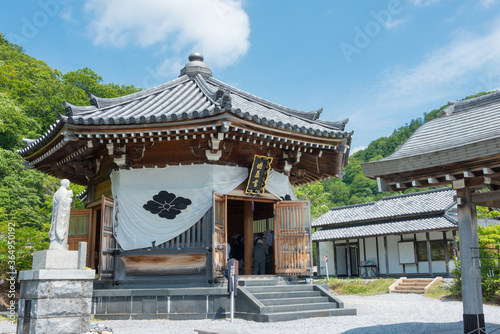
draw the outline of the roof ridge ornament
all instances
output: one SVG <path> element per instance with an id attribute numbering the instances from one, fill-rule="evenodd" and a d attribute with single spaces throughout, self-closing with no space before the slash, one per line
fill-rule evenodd
<path id="1" fill-rule="evenodd" d="M 219 86 L 217 91 L 215 95 L 215 99 L 216 103 L 220 104 L 222 110 L 231 110 L 232 106 L 231 99 L 231 94 L 230 90 L 223 86 Z"/>
<path id="2" fill-rule="evenodd" d="M 184 68 L 180 72 L 180 76 L 186 75 L 193 80 L 199 73 L 205 80 L 213 75 L 209 67 L 203 62 L 204 58 L 202 54 L 198 52 L 190 53 L 189 58 L 188 58 L 190 62 L 186 64 Z"/>

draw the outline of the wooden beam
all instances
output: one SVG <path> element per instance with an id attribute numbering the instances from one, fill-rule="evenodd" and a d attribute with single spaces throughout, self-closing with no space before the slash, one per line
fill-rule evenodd
<path id="1" fill-rule="evenodd" d="M 456 177 L 450 174 L 447 174 L 445 177 L 446 180 L 448 181 L 452 181 L 456 180 Z"/>
<path id="2" fill-rule="evenodd" d="M 475 177 L 474 173 L 470 171 L 465 171 L 463 172 L 464 178 L 471 178 Z"/>
<path id="3" fill-rule="evenodd" d="M 472 193 L 471 196 L 472 203 L 476 205 L 486 206 L 491 207 L 500 207 L 500 190 L 488 192 L 480 193 Z"/>
<path id="4" fill-rule="evenodd" d="M 431 184 L 435 184 L 440 182 L 436 179 L 438 178 L 430 177 L 428 179 L 428 183 Z"/>
<path id="5" fill-rule="evenodd" d="M 384 179 L 380 177 L 377 177 L 377 183 L 379 192 L 390 192 L 391 190 L 387 181 Z"/>
<path id="6" fill-rule="evenodd" d="M 484 183 L 488 185 L 500 185 L 500 177 L 484 177 Z"/>
<path id="7" fill-rule="evenodd" d="M 495 174 L 495 172 L 490 168 L 483 168 L 483 174 L 486 175 Z"/>
<path id="8" fill-rule="evenodd" d="M 484 187 L 484 177 L 474 177 L 476 178 L 461 179 L 453 181 L 452 184 L 454 190 L 463 189 L 465 188 L 476 189 Z"/>

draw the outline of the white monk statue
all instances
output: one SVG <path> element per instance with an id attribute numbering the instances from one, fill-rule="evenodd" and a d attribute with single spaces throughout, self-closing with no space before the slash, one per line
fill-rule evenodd
<path id="1" fill-rule="evenodd" d="M 50 245 L 48 250 L 67 250 L 68 246 L 67 244 L 69 225 L 71 206 L 73 195 L 73 191 L 69 190 L 70 180 L 64 179 L 60 182 L 61 186 L 55 193 L 53 199 L 53 204 L 51 226 L 49 234 Z"/>

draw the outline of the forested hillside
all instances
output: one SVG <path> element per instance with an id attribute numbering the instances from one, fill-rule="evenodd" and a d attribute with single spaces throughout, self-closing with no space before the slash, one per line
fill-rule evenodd
<path id="1" fill-rule="evenodd" d="M 48 176 L 37 171 L 24 169 L 22 164 L 23 160 L 14 150 L 24 147 L 22 138 L 38 138 L 57 118 L 58 114 L 64 114 L 63 101 L 78 105 L 88 105 L 88 92 L 100 97 L 118 97 L 138 91 L 137 87 L 103 82 L 103 78 L 89 68 L 85 68 L 63 74 L 56 69 L 52 69 L 44 62 L 31 57 L 20 47 L 7 41 L 0 32 L 0 232 L 0 268 L 3 274 L 8 272 L 7 232 L 9 224 L 15 225 L 16 255 L 16 269 L 21 270 L 30 267 L 32 251 L 47 248 L 53 194 L 59 186 L 59 180 Z M 297 188 L 297 195 L 302 198 L 311 200 L 313 218 L 320 215 L 333 207 L 377 200 L 385 195 L 377 192 L 376 181 L 364 177 L 359 163 L 388 156 L 404 143 L 415 130 L 425 122 L 439 116 L 440 108 L 425 114 L 423 118 L 413 120 L 396 130 L 391 136 L 380 138 L 374 141 L 364 150 L 357 152 L 350 157 L 350 163 L 345 169 L 343 179 L 331 179 Z M 77 185 L 71 185 L 75 195 L 84 189 Z M 76 207 L 83 205 L 75 198 L 72 203 Z"/>
<path id="2" fill-rule="evenodd" d="M 52 69 L 45 62 L 29 57 L 20 46 L 10 43 L 0 32 L 0 233 L 0 268 L 3 276 L 8 272 L 7 232 L 9 224 L 15 226 L 15 236 L 16 264 L 17 270 L 25 269 L 31 266 L 31 253 L 36 250 L 48 248 L 48 231 L 50 224 L 53 194 L 59 186 L 59 180 L 34 170 L 26 170 L 22 164 L 23 160 L 14 150 L 24 147 L 22 138 L 39 138 L 57 118 L 58 114 L 64 114 L 63 101 L 78 105 L 89 105 L 87 94 L 91 92 L 99 97 L 116 97 L 139 91 L 136 87 L 110 83 L 102 84 L 103 79 L 89 68 L 85 68 L 63 74 L 56 69 Z M 82 191 L 83 187 L 76 185 L 71 185 L 75 195 Z M 74 198 L 73 203 L 74 207 L 82 207 L 78 199 Z"/>

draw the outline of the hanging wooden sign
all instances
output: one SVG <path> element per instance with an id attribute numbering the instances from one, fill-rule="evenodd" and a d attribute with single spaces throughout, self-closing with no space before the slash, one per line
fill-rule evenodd
<path id="1" fill-rule="evenodd" d="M 262 156 L 255 155 L 248 181 L 247 187 L 245 191 L 246 194 L 255 194 L 260 195 L 264 194 L 265 190 L 266 182 L 268 177 L 268 173 L 271 168 L 271 164 L 274 159 L 270 157 Z"/>

